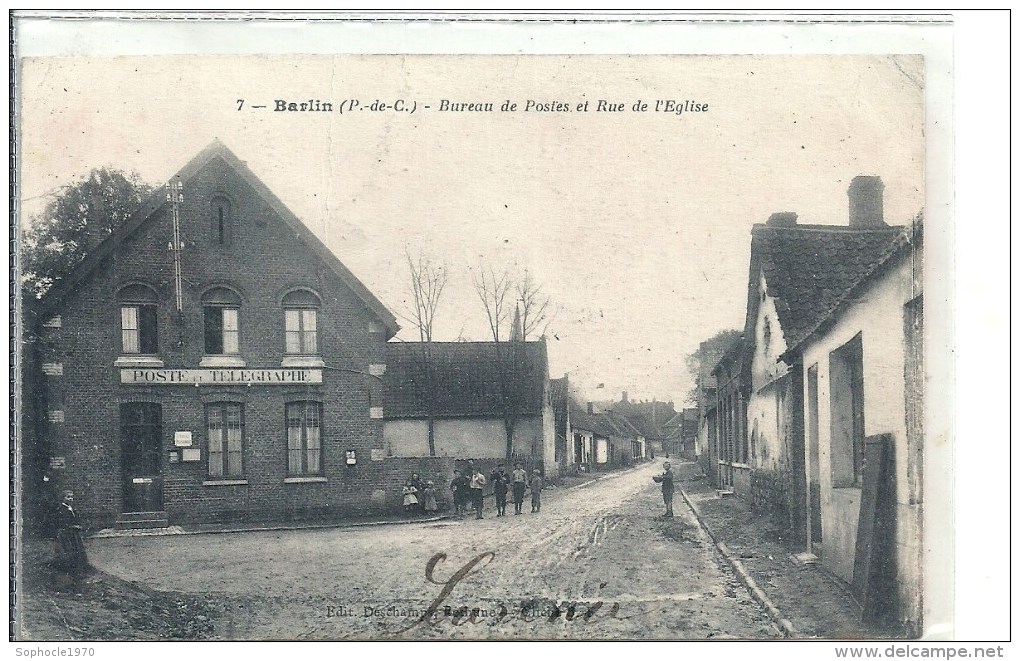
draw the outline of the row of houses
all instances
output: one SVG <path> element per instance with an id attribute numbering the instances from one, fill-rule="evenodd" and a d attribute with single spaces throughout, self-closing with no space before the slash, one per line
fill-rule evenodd
<path id="1" fill-rule="evenodd" d="M 414 472 L 446 485 L 459 461 L 494 462 L 510 454 L 553 477 L 558 473 L 546 342 L 430 343 L 426 371 L 421 344 L 396 342 L 397 317 L 224 145 L 217 140 L 179 171 L 168 190 L 155 193 L 129 220 L 89 251 L 85 260 L 26 312 L 22 419 L 22 482 L 29 506 L 64 488 L 76 492 L 76 507 L 94 526 L 148 527 L 195 521 L 359 516 L 400 508 L 400 485 Z"/>
<path id="2" fill-rule="evenodd" d="M 550 379 L 546 340 L 525 341 L 516 323 L 510 342 L 399 342 L 397 317 L 221 142 L 215 141 L 178 172 L 169 188 L 153 195 L 120 227 L 88 251 L 85 260 L 25 312 L 26 336 L 21 428 L 24 487 L 28 504 L 44 511 L 46 499 L 64 488 L 76 492 L 76 508 L 95 526 L 148 527 L 190 522 L 359 516 L 399 509 L 401 484 L 414 472 L 447 485 L 454 469 L 470 463 L 484 470 L 509 458 L 547 476 L 625 466 L 663 451 L 663 424 L 675 414 L 671 405 L 621 402 L 618 406 L 583 404 L 566 377 Z"/>
<path id="3" fill-rule="evenodd" d="M 754 509 L 773 518 L 809 555 L 850 586 L 863 612 L 895 621 L 908 632 L 919 632 L 924 611 L 922 569 L 923 342 L 922 223 L 920 216 L 908 226 L 888 226 L 883 218 L 883 184 L 878 177 L 855 177 L 849 188 L 849 225 L 800 225 L 795 213 L 778 213 L 752 228 L 745 322 L 741 339 L 703 363 L 698 379 L 696 457 L 722 493 L 749 499 Z"/>

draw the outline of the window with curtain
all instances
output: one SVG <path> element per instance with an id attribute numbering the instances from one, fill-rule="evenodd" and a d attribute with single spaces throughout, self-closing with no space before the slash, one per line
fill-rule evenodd
<path id="1" fill-rule="evenodd" d="M 207 405 L 206 411 L 208 447 L 209 476 L 219 478 L 239 478 L 243 476 L 243 444 L 244 430 L 243 407 L 240 403 L 219 402 Z"/>
<path id="2" fill-rule="evenodd" d="M 286 419 L 288 450 L 288 474 L 294 476 L 322 474 L 322 406 L 321 402 L 303 401 L 287 403 L 286 408 Z"/>
<path id="3" fill-rule="evenodd" d="M 233 355 L 239 353 L 239 316 L 241 300 L 237 293 L 229 289 L 220 287 L 208 291 L 203 297 L 204 337 L 205 355 Z"/>
<path id="4" fill-rule="evenodd" d="M 285 353 L 289 355 L 302 355 L 309 356 L 318 354 L 317 315 L 320 304 L 318 297 L 313 293 L 307 290 L 296 290 L 286 295 L 283 300 L 285 335 Z"/>
<path id="5" fill-rule="evenodd" d="M 155 291 L 144 285 L 131 285 L 122 289 L 118 294 L 120 306 L 121 354 L 144 355 L 153 355 L 158 353 L 157 313 L 157 301 Z"/>

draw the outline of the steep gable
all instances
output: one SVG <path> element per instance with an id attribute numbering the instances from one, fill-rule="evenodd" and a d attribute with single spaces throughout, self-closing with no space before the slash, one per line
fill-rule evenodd
<path id="1" fill-rule="evenodd" d="M 764 278 L 767 295 L 775 298 L 776 310 L 787 347 L 794 346 L 863 278 L 880 265 L 895 248 L 904 231 L 903 227 L 854 228 L 842 226 L 808 225 L 785 227 L 756 224 L 752 230 L 751 256 L 748 280 L 748 300 L 744 337 L 754 337 L 760 302 L 760 279 Z"/>
<path id="2" fill-rule="evenodd" d="M 180 170 L 171 180 L 180 181 L 185 185 L 211 164 L 220 161 L 250 187 L 258 198 L 273 210 L 295 237 L 310 249 L 373 313 L 385 328 L 389 338 L 400 329 L 395 317 L 364 285 L 250 170 L 244 163 L 219 140 L 215 140 Z M 91 251 L 69 275 L 46 293 L 40 302 L 40 317 L 45 318 L 84 280 L 93 274 L 104 260 L 151 222 L 164 215 L 165 208 L 169 206 L 165 190 L 161 188 L 148 198 L 123 225 Z"/>

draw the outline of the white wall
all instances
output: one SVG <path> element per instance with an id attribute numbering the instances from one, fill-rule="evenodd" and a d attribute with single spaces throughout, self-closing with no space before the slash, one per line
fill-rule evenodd
<path id="1" fill-rule="evenodd" d="M 749 446 L 748 466 L 774 471 L 788 468 L 790 464 L 787 434 L 793 418 L 789 415 L 791 403 L 787 375 L 790 367 L 777 359 L 787 350 L 787 344 L 778 317 L 775 298 L 766 294 L 759 306 L 754 331 L 755 349 L 751 364 L 751 391 L 747 406 L 747 434 Z M 759 279 L 758 299 L 766 292 L 767 285 L 763 274 Z M 765 334 L 766 324 L 770 330 L 768 339 Z"/>
<path id="2" fill-rule="evenodd" d="M 461 419 L 440 419 L 435 421 L 434 432 L 437 456 L 448 456 L 458 458 L 503 458 L 506 454 L 506 437 L 502 418 L 465 418 Z M 423 420 L 387 420 L 384 424 L 384 443 L 390 456 L 405 457 L 428 456 L 427 422 Z M 515 450 L 530 452 L 532 447 L 541 448 L 545 446 L 545 426 L 543 417 L 533 416 L 518 420 L 515 429 Z"/>
<path id="3" fill-rule="evenodd" d="M 900 600 L 907 620 L 919 623 L 921 610 L 921 492 L 909 493 L 911 481 L 920 485 L 920 480 L 908 480 L 908 474 L 916 475 L 920 463 L 907 452 L 904 391 L 904 304 L 921 292 L 914 291 L 909 260 L 904 259 L 858 295 L 853 306 L 841 313 L 833 326 L 803 348 L 803 364 L 806 382 L 808 369 L 817 363 L 818 377 L 818 470 L 821 488 L 822 528 L 821 561 L 833 572 L 847 582 L 852 582 L 861 489 L 856 487 L 833 488 L 831 456 L 829 354 L 849 341 L 858 333 L 862 334 L 865 436 L 890 433 L 894 444 L 896 471 L 897 527 L 895 538 Z M 811 474 L 811 450 L 807 447 L 807 473 Z M 810 416 L 810 403 L 805 396 L 805 420 Z"/>

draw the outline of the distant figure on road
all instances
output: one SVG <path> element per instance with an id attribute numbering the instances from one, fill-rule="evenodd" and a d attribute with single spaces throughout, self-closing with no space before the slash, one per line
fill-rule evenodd
<path id="1" fill-rule="evenodd" d="M 434 514 L 438 509 L 435 486 L 433 481 L 429 480 L 426 483 L 422 493 L 422 504 L 424 512 L 427 515 Z"/>
<path id="2" fill-rule="evenodd" d="M 497 467 L 490 475 L 490 481 L 493 486 L 493 492 L 497 509 L 497 517 L 505 516 L 510 477 L 506 472 L 504 463 L 499 463 Z"/>
<path id="3" fill-rule="evenodd" d="M 482 513 L 484 502 L 484 487 L 486 484 L 486 478 L 478 469 L 471 469 L 472 476 L 470 482 L 470 490 L 476 514 L 476 519 L 483 519 Z"/>
<path id="4" fill-rule="evenodd" d="M 404 511 L 407 515 L 415 515 L 419 510 L 418 490 L 413 485 L 411 480 L 408 480 L 402 490 Z"/>
<path id="5" fill-rule="evenodd" d="M 521 514 L 523 505 L 525 491 L 527 486 L 527 474 L 524 470 L 522 464 L 518 462 L 515 464 L 515 468 L 512 474 L 512 482 L 513 498 L 515 506 L 515 515 Z"/>
<path id="6" fill-rule="evenodd" d="M 55 553 L 54 564 L 56 569 L 61 572 L 63 581 L 79 582 L 91 569 L 89 563 L 82 536 L 82 527 L 73 508 L 73 492 L 68 490 L 63 492 L 61 502 L 57 509 L 56 516 L 56 524 Z"/>
<path id="7" fill-rule="evenodd" d="M 453 479 L 450 485 L 451 491 L 453 492 L 455 515 L 462 516 L 467 507 L 469 499 L 470 485 L 470 480 L 465 476 L 459 470 L 455 470 Z"/>
<path id="8" fill-rule="evenodd" d="M 663 516 L 667 518 L 674 516 L 673 510 L 674 480 L 670 462 L 663 463 L 663 473 L 660 475 L 653 476 L 653 480 L 657 483 L 661 483 L 663 499 L 666 510 Z"/>
<path id="9" fill-rule="evenodd" d="M 532 513 L 536 513 L 540 512 L 541 504 L 541 492 L 544 486 L 543 480 L 539 469 L 534 469 L 531 484 L 531 491 Z"/>

